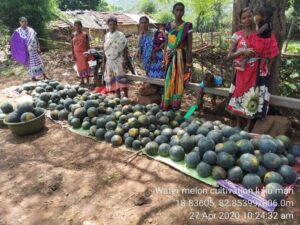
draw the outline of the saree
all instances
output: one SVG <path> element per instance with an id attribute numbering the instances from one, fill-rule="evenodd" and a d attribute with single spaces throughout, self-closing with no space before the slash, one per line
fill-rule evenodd
<path id="1" fill-rule="evenodd" d="M 162 98 L 161 107 L 164 111 L 170 109 L 176 110 L 180 109 L 182 96 L 183 96 L 185 76 L 189 76 L 191 74 L 185 74 L 185 70 L 186 60 L 188 52 L 187 45 L 187 41 L 188 33 L 192 32 L 192 23 L 185 22 L 178 27 L 174 28 L 168 32 L 168 39 L 167 50 L 165 54 L 165 61 L 166 65 L 165 76 L 165 81 L 164 94 Z"/>
<path id="2" fill-rule="evenodd" d="M 162 43 L 164 43 L 165 39 L 161 32 L 157 34 L 153 32 L 149 31 L 146 33 L 141 35 L 139 39 L 139 48 L 141 49 L 142 57 L 143 68 L 146 72 L 146 76 L 150 78 L 154 78 L 163 79 L 164 77 L 164 73 L 162 65 L 163 57 L 163 51 L 159 48 Z M 154 58 L 152 58 L 153 51 L 155 51 L 154 54 Z"/>
<path id="3" fill-rule="evenodd" d="M 127 44 L 127 40 L 125 36 L 122 32 L 117 31 L 113 32 L 114 33 L 108 32 L 105 37 L 104 50 L 104 51 L 106 58 L 106 62 L 105 66 L 104 77 L 106 84 L 106 88 L 107 92 L 112 92 L 126 88 L 127 88 L 127 83 L 125 73 L 123 67 L 123 54 Z"/>
<path id="4" fill-rule="evenodd" d="M 266 59 L 262 57 L 264 54 L 264 50 L 265 46 L 261 42 L 261 38 L 259 38 L 255 32 L 251 33 L 247 38 L 242 31 L 240 31 L 233 34 L 232 38 L 232 42 L 236 43 L 237 47 L 237 51 L 241 49 L 253 48 L 255 52 L 255 55 L 247 61 L 244 71 L 235 71 L 232 83 L 231 84 L 229 92 L 229 97 L 227 105 L 226 110 L 235 115 L 249 119 L 262 118 L 266 116 L 269 108 L 269 102 L 270 98 L 269 87 L 271 77 L 269 73 L 267 64 Z M 234 60 L 234 64 L 239 64 L 243 58 L 240 56 Z"/>
<path id="5" fill-rule="evenodd" d="M 18 62 L 28 67 L 28 72 L 30 77 L 33 78 L 44 74 L 45 73 L 45 69 L 41 58 L 39 54 L 38 53 L 38 44 L 37 40 L 36 33 L 32 28 L 28 27 L 22 28 L 24 27 L 19 27 L 13 34 L 11 38 L 10 42 L 12 57 Z"/>
<path id="6" fill-rule="evenodd" d="M 85 57 L 83 53 L 87 51 L 88 51 L 87 45 L 88 39 L 88 35 L 84 32 L 79 32 L 81 33 L 77 33 L 73 36 L 72 41 L 75 59 L 76 59 L 75 63 L 76 65 L 79 77 L 82 78 L 89 77 L 90 75 L 91 70 L 89 66 L 87 57 Z"/>

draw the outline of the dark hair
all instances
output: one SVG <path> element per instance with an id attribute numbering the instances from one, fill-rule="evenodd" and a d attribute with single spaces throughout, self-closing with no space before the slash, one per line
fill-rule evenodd
<path id="1" fill-rule="evenodd" d="M 118 22 L 117 18 L 113 16 L 110 16 L 107 20 L 107 24 L 110 24 L 108 23 L 113 22 L 117 24 Z"/>
<path id="2" fill-rule="evenodd" d="M 77 25 L 81 26 L 82 27 L 83 27 L 82 22 L 79 20 L 75 20 L 74 22 L 74 26 Z"/>
<path id="3" fill-rule="evenodd" d="M 244 7 L 246 8 L 243 8 L 239 14 L 239 15 L 240 20 L 243 14 L 244 13 L 250 11 L 252 14 L 252 10 L 248 7 Z"/>
<path id="4" fill-rule="evenodd" d="M 185 5 L 181 2 L 178 2 L 174 4 L 173 7 L 173 11 L 175 11 L 175 8 L 178 6 L 184 7 L 182 8 L 185 9 Z"/>
<path id="5" fill-rule="evenodd" d="M 26 20 L 27 22 L 27 18 L 25 17 L 20 17 L 19 20 L 20 23 L 22 20 Z"/>
<path id="6" fill-rule="evenodd" d="M 275 9 L 274 7 L 268 6 L 264 6 L 260 7 L 257 11 L 257 14 L 259 14 L 266 18 L 265 21 L 266 22 L 271 22 L 273 18 L 273 12 Z"/>
<path id="7" fill-rule="evenodd" d="M 140 16 L 139 23 L 144 19 L 149 23 L 150 21 L 148 17 L 146 16 L 142 16 L 141 18 Z"/>

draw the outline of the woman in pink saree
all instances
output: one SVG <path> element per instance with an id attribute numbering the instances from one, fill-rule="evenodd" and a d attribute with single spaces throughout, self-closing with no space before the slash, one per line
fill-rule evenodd
<path id="1" fill-rule="evenodd" d="M 26 17 L 21 17 L 19 20 L 21 26 L 16 29 L 11 38 L 10 44 L 12 57 L 18 62 L 28 67 L 28 71 L 29 75 L 32 80 L 36 80 L 36 77 L 41 76 L 45 79 L 48 79 L 45 73 L 45 69 L 41 58 L 39 54 L 40 52 L 40 46 L 37 37 L 37 33 L 32 28 L 27 26 L 28 23 Z"/>

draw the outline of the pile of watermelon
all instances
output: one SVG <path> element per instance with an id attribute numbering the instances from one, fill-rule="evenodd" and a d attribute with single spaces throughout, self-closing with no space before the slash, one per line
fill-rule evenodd
<path id="1" fill-rule="evenodd" d="M 115 146 L 120 146 L 124 144 L 128 148 L 136 150 L 144 149 L 147 154 L 153 156 L 158 155 L 162 157 L 168 157 L 176 162 L 185 161 L 186 166 L 197 171 L 200 177 L 207 177 L 211 176 L 215 179 L 228 179 L 233 182 L 241 184 L 246 188 L 254 190 L 264 187 L 268 199 L 279 201 L 284 197 L 283 192 L 277 191 L 287 185 L 295 183 L 297 177 L 293 167 L 296 162 L 296 157 L 300 157 L 300 145 L 294 145 L 288 137 L 283 135 L 275 137 L 267 135 L 262 135 L 258 138 L 252 138 L 250 134 L 235 127 L 231 127 L 219 121 L 214 122 L 193 118 L 185 120 L 181 112 L 161 111 L 157 104 L 141 105 L 133 105 L 127 97 L 121 99 L 96 93 L 90 93 L 87 89 L 76 86 L 65 86 L 56 81 L 45 81 L 40 83 L 32 90 L 35 106 L 51 109 L 51 118 L 55 120 L 66 120 L 75 129 L 89 130 L 89 135 L 93 136 L 98 140 L 104 140 Z"/>
<path id="2" fill-rule="evenodd" d="M 14 123 L 27 122 L 32 120 L 40 116 L 44 113 L 44 109 L 40 108 L 41 107 L 36 107 L 30 102 L 22 102 L 18 104 L 15 110 L 14 109 L 12 104 L 8 102 L 3 102 L 0 107 L 1 111 L 0 116 L 1 119 L 5 119 L 6 122 L 10 123 Z"/>

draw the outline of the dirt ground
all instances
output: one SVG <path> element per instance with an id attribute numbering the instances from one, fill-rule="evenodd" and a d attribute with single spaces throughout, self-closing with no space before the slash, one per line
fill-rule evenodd
<path id="1" fill-rule="evenodd" d="M 234 224 L 238 225 L 245 224 L 300 225 L 300 196 L 299 187 L 287 200 L 288 206 L 278 208 L 274 214 L 266 214 L 263 210 L 251 205 L 236 206 L 240 200 L 237 196 L 220 193 L 216 194 L 217 189 L 204 184 L 177 171 L 163 164 L 140 155 L 128 164 L 123 161 L 131 154 L 121 148 L 112 148 L 109 144 L 97 142 L 73 133 L 47 119 L 46 128 L 40 133 L 25 137 L 16 137 L 5 127 L 0 127 L 0 225 L 119 225 L 143 225 L 147 224 L 158 225 L 191 225 L 202 224 L 209 225 Z M 46 64 L 49 76 L 64 82 L 74 83 L 78 81 L 70 67 L 57 67 L 53 69 Z M 20 75 L 4 76 L 0 76 L 0 91 L 5 88 L 26 81 L 26 77 Z M 199 194 L 191 194 L 183 193 L 184 190 L 197 190 Z M 6 98 L 0 93 L 0 102 Z"/>

